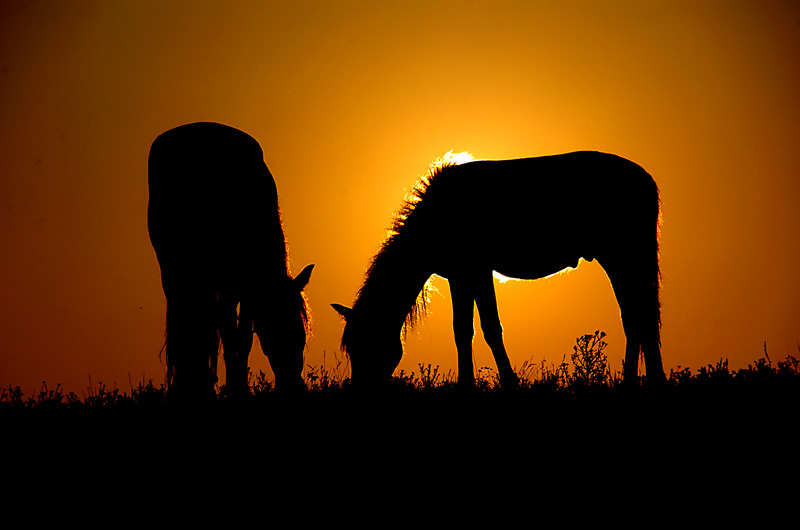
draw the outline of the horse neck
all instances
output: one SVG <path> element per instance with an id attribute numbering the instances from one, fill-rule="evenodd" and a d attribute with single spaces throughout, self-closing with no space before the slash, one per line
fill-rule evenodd
<path id="1" fill-rule="evenodd" d="M 408 242 L 396 240 L 386 246 L 375 259 L 353 309 L 380 324 L 400 328 L 406 323 L 410 313 L 417 310 L 417 300 L 433 272 L 421 257 Z"/>

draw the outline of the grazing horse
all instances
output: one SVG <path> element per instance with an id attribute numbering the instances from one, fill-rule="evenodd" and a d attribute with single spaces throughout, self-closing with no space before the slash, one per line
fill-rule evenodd
<path id="1" fill-rule="evenodd" d="M 167 365 L 167 384 L 171 394 L 192 398 L 213 395 L 217 369 L 217 359 L 221 341 L 226 369 L 226 391 L 234 396 L 248 393 L 248 359 L 255 332 L 275 374 L 276 389 L 302 387 L 303 355 L 309 323 L 307 304 L 303 293 L 313 266 L 309 265 L 294 279 L 290 276 L 286 243 L 279 210 L 276 185 L 264 161 L 261 148 L 255 139 L 241 131 L 221 124 L 204 122 L 179 126 L 158 136 L 152 144 L 148 164 L 148 231 L 160 266 L 162 283 L 167 302 L 165 353 Z"/>
<path id="2" fill-rule="evenodd" d="M 426 285 L 433 273 L 449 280 L 453 311 L 453 328 L 458 357 L 458 384 L 473 387 L 472 341 L 474 336 L 473 313 L 476 303 L 484 336 L 496 360 L 501 385 L 512 387 L 519 384 L 504 347 L 493 282 L 493 271 L 516 279 L 538 279 L 578 265 L 580 259 L 597 260 L 607 273 L 618 302 L 627 342 L 623 372 L 625 381 L 636 381 L 639 355 L 643 353 L 648 379 L 660 382 L 665 380 L 660 351 L 659 249 L 660 203 L 658 189 L 652 177 L 639 165 L 615 155 L 596 152 L 577 152 L 525 159 L 455 163 L 445 156 L 422 178 L 398 214 L 380 251 L 374 256 L 352 308 L 332 304 L 345 320 L 341 349 L 350 357 L 353 383 L 387 381 L 403 356 L 402 334 L 425 312 Z"/>

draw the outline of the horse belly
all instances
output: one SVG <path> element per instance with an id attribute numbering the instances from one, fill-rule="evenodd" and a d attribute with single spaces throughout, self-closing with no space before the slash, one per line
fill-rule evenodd
<path id="1" fill-rule="evenodd" d="M 516 256 L 512 259 L 508 259 L 498 260 L 491 268 L 506 277 L 527 280 L 532 280 L 549 276 L 570 268 L 576 268 L 582 256 L 575 255 L 567 256 L 544 256 Z"/>
<path id="2" fill-rule="evenodd" d="M 567 228 L 565 223 L 555 224 L 543 224 L 548 228 L 544 230 L 527 223 L 528 230 L 520 230 L 521 223 L 504 225 L 508 227 L 516 227 L 512 230 L 495 230 L 493 234 L 486 234 L 483 253 L 491 262 L 492 269 L 507 277 L 522 279 L 535 279 L 545 277 L 569 268 L 577 267 L 581 258 L 592 259 L 580 231 L 572 227 Z"/>

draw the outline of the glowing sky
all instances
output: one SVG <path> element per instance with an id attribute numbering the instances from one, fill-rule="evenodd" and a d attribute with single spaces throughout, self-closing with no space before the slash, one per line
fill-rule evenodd
<path id="1" fill-rule="evenodd" d="M 765 340 L 773 362 L 798 354 L 800 314 L 800 4 L 782 1 L 572 2 L 501 1 L 405 2 L 93 2 L 0 2 L 0 294 L 0 388 L 18 384 L 29 395 L 46 382 L 80 394 L 99 382 L 125 390 L 145 379 L 164 380 L 158 354 L 163 338 L 165 305 L 157 263 L 146 232 L 146 161 L 150 144 L 161 131 L 192 121 L 217 121 L 240 128 L 258 139 L 277 183 L 294 273 L 310 262 L 317 264 L 307 291 L 316 323 L 305 362 L 331 365 L 343 327 L 329 303 L 350 304 L 402 198 L 431 161 L 450 150 L 471 152 L 476 158 L 514 158 L 588 149 L 612 152 L 636 161 L 653 175 L 663 192 L 663 352 L 665 368 L 698 367 L 727 358 L 735 370 L 761 357 Z M 610 283 L 597 263 L 583 263 L 576 271 L 544 280 L 498 284 L 500 311 L 511 361 L 558 362 L 571 353 L 576 336 L 606 330 L 611 368 L 619 371 L 625 341 Z M 418 362 L 456 369 L 447 284 L 438 278 L 430 316 L 408 339 L 402 370 L 418 372 Z M 495 366 L 479 334 L 476 339 L 476 366 Z M 269 366 L 257 347 L 250 365 L 257 371 Z"/>

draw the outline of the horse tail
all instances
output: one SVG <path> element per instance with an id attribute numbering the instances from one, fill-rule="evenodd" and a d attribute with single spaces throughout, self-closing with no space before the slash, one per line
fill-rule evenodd
<path id="1" fill-rule="evenodd" d="M 654 181 L 655 193 L 655 225 L 654 244 L 655 248 L 652 257 L 654 270 L 652 274 L 652 278 L 654 283 L 653 288 L 655 292 L 654 298 L 656 306 L 655 310 L 657 317 L 657 344 L 660 352 L 661 343 L 660 332 L 662 324 L 661 315 L 661 297 L 662 275 L 660 264 L 660 247 L 661 229 L 663 221 L 661 204 L 662 204 L 658 187 Z"/>
<path id="2" fill-rule="evenodd" d="M 661 300 L 662 272 L 660 266 L 660 240 L 662 221 L 661 201 L 657 185 L 653 181 L 654 197 L 651 201 L 650 222 L 650 227 L 646 229 L 649 233 L 646 238 L 648 242 L 645 259 L 651 264 L 644 267 L 648 276 L 644 282 L 646 291 L 642 300 L 644 316 L 642 322 L 641 353 L 644 357 L 648 378 L 656 383 L 664 382 L 665 378 L 661 353 L 661 329 L 662 325 L 661 312 Z"/>

